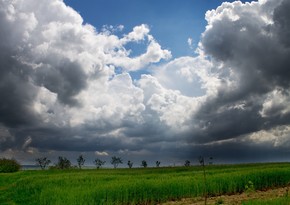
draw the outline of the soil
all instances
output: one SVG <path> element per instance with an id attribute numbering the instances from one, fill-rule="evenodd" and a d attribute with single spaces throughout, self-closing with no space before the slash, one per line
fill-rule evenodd
<path id="1" fill-rule="evenodd" d="M 245 193 L 233 195 L 225 195 L 214 197 L 209 197 L 207 200 L 207 205 L 225 204 L 228 205 L 238 205 L 242 204 L 243 201 L 246 201 L 254 199 L 271 199 L 281 197 L 288 195 L 288 191 L 290 190 L 290 186 L 287 187 L 271 189 L 263 191 L 254 191 L 250 193 Z M 179 201 L 172 201 L 160 204 L 163 205 L 205 205 L 204 198 L 200 197 L 196 197 L 198 198 L 186 198 Z"/>

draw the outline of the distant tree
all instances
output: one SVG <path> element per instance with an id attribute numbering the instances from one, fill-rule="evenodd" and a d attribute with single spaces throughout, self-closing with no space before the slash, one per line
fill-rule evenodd
<path id="1" fill-rule="evenodd" d="M 58 159 L 58 161 L 56 165 L 56 168 L 61 169 L 68 169 L 72 167 L 70 160 L 69 160 L 65 157 L 63 157 L 59 156 Z"/>
<path id="2" fill-rule="evenodd" d="M 160 161 L 156 161 L 156 167 L 159 167 L 161 163 Z"/>
<path id="3" fill-rule="evenodd" d="M 198 160 L 199 160 L 200 165 L 203 166 L 205 165 L 205 161 L 203 156 L 199 156 Z"/>
<path id="4" fill-rule="evenodd" d="M 133 164 L 134 163 L 129 160 L 127 164 L 129 168 L 132 168 Z"/>
<path id="5" fill-rule="evenodd" d="M 102 160 L 97 158 L 97 160 L 96 158 L 94 162 L 97 168 L 98 169 L 103 166 L 106 162 L 107 161 L 102 161 Z"/>
<path id="6" fill-rule="evenodd" d="M 0 173 L 7 173 L 16 172 L 20 170 L 21 166 L 15 159 L 12 159 L 0 158 Z"/>
<path id="7" fill-rule="evenodd" d="M 43 170 L 52 162 L 50 160 L 45 157 L 39 157 L 41 158 L 37 158 L 36 161 L 36 165 L 41 166 L 39 167 Z"/>
<path id="8" fill-rule="evenodd" d="M 111 159 L 111 164 L 115 167 L 113 168 L 117 168 L 119 164 L 122 164 L 123 162 L 121 158 L 119 157 L 113 156 Z"/>
<path id="9" fill-rule="evenodd" d="M 186 160 L 184 166 L 189 167 L 190 165 L 190 161 L 188 160 Z"/>
<path id="10" fill-rule="evenodd" d="M 147 167 L 147 161 L 146 160 L 142 160 L 141 165 L 142 166 L 145 168 Z"/>
<path id="11" fill-rule="evenodd" d="M 78 155 L 80 156 L 77 158 L 77 161 L 79 169 L 81 169 L 85 162 L 85 160 L 83 156 L 82 155 Z"/>
<path id="12" fill-rule="evenodd" d="M 209 165 L 213 165 L 213 157 L 209 157 Z"/>

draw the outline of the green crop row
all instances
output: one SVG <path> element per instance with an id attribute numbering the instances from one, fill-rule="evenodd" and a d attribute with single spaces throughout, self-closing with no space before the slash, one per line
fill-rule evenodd
<path id="1" fill-rule="evenodd" d="M 189 197 L 203 196 L 206 193 L 211 196 L 244 192 L 249 181 L 253 184 L 254 189 L 260 190 L 268 188 L 278 187 L 287 185 L 290 181 L 290 164 L 285 163 L 281 164 L 254 164 L 242 165 L 206 166 L 206 183 L 204 183 L 203 172 L 202 167 L 189 167 L 133 169 L 110 169 L 88 170 L 57 170 L 35 171 L 22 171 L 17 173 L 7 174 L 0 174 L 0 204 L 28 204 L 59 205 L 66 204 L 75 205 L 80 204 L 84 205 L 99 204 L 152 204 Z"/>

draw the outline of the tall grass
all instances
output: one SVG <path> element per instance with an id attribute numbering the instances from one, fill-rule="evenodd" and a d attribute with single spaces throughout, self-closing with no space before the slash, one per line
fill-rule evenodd
<path id="1" fill-rule="evenodd" d="M 201 167 L 179 167 L 175 168 L 158 168 L 136 169 L 110 169 L 88 170 L 65 170 L 26 171 L 10 174 L 0 174 L 0 192 L 2 192 L 0 199 L 0 204 L 26 204 L 37 205 L 42 204 L 47 205 L 68 204 L 72 205 L 81 204 L 152 204 L 188 197 L 202 196 L 204 192 L 203 173 Z M 222 166 L 208 166 L 206 171 L 207 177 L 207 187 L 208 195 L 213 196 L 224 194 L 230 194 L 243 192 L 248 181 L 252 181 L 256 189 L 264 189 L 288 185 L 290 181 L 290 164 L 261 164 Z"/>

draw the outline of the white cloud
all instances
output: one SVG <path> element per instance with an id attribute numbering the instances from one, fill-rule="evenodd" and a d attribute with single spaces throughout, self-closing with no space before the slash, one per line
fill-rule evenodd
<path id="1" fill-rule="evenodd" d="M 107 156 L 110 155 L 106 152 L 101 152 L 97 151 L 96 150 L 95 155 L 100 156 Z"/>
<path id="2" fill-rule="evenodd" d="M 262 109 L 260 112 L 261 116 L 264 117 L 283 117 L 283 115 L 286 115 L 290 113 L 290 102 L 289 104 L 290 99 L 289 95 L 289 91 L 286 91 L 286 92 L 280 89 L 276 89 L 266 95 L 266 98 L 262 105 Z"/>
<path id="3" fill-rule="evenodd" d="M 150 38 L 149 35 L 150 30 L 148 26 L 149 25 L 142 24 L 142 25 L 134 27 L 132 32 L 124 36 L 125 37 L 121 39 L 122 44 L 126 44 L 128 42 L 133 42 L 144 41 L 146 36 L 147 37 Z"/>
<path id="4" fill-rule="evenodd" d="M 200 41 L 196 57 L 181 57 L 158 65 L 163 60 L 168 60 L 172 57 L 170 51 L 163 48 L 151 34 L 149 26 L 144 24 L 134 27 L 131 32 L 120 37 L 115 33 L 123 30 L 124 26 L 105 26 L 98 32 L 91 24 L 84 25 L 82 17 L 75 11 L 60 0 L 16 0 L 0 2 L 0 51 L 0 94 L 4 96 L 0 103 L 0 140 L 4 147 L 11 150 L 21 147 L 32 154 L 37 152 L 37 147 L 47 151 L 52 149 L 79 151 L 86 149 L 99 156 L 107 156 L 111 153 L 149 153 L 153 155 L 158 146 L 162 150 L 171 149 L 176 150 L 181 147 L 192 148 L 191 143 L 231 142 L 236 140 L 228 140 L 243 135 L 251 136 L 247 139 L 262 142 L 274 141 L 275 147 L 287 142 L 289 127 L 284 127 L 281 132 L 275 134 L 278 128 L 275 123 L 286 124 L 290 112 L 289 99 L 289 82 L 287 74 L 289 53 L 287 45 L 288 41 L 283 32 L 289 28 L 282 21 L 288 16 L 283 13 L 273 11 L 282 0 L 276 1 L 272 0 L 247 3 L 236 2 L 223 4 L 215 10 L 207 12 L 206 17 L 208 25 Z M 126 49 L 128 43 L 139 43 L 145 46 L 146 52 L 132 58 L 131 51 Z M 129 72 L 146 69 L 152 74 L 142 75 L 140 80 L 133 80 Z M 193 42 L 189 37 L 188 43 L 191 47 Z M 121 73 L 116 73 L 114 69 L 120 69 Z M 269 131 L 258 131 L 264 128 Z M 274 120 L 278 116 L 281 121 Z M 9 91 L 13 90 L 14 96 Z"/>
<path id="5" fill-rule="evenodd" d="M 187 124 L 194 111 L 196 110 L 199 103 L 197 99 L 184 96 L 177 90 L 166 89 L 159 83 L 158 79 L 152 76 L 148 75 L 143 75 L 138 83 L 140 87 L 144 93 L 144 102 L 147 109 L 150 109 L 151 118 L 155 118 L 159 119 L 161 123 L 160 126 L 163 126 L 162 123 L 169 127 L 176 132 L 181 131 L 187 130 L 189 125 Z"/>
<path id="6" fill-rule="evenodd" d="M 191 97 L 204 96 L 206 95 L 209 96 L 215 95 L 217 91 L 216 89 L 220 86 L 220 81 L 216 73 L 214 72 L 212 63 L 208 60 L 200 56 L 196 57 L 183 57 L 175 59 L 161 66 L 157 67 L 153 70 L 153 74 L 164 87 L 168 89 L 176 90 L 180 91 L 183 95 Z"/>
<path id="7" fill-rule="evenodd" d="M 290 147 L 290 139 L 289 141 L 290 133 L 290 126 L 286 125 L 288 126 L 277 126 L 269 130 L 263 130 L 255 132 L 245 137 L 245 140 L 250 140 L 252 143 L 259 144 L 267 143 L 270 144 L 275 147 Z"/>

